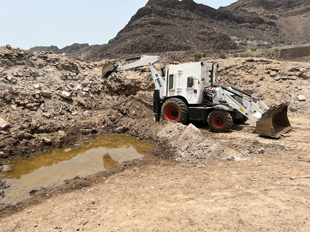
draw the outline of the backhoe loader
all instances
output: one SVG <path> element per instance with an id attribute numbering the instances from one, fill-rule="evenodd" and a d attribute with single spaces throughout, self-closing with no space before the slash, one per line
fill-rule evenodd
<path id="1" fill-rule="evenodd" d="M 200 62 L 177 64 L 171 64 L 164 70 L 159 56 L 144 56 L 130 58 L 122 60 L 118 68 L 120 70 L 125 70 L 138 67 L 149 66 L 155 86 L 154 96 L 153 100 L 155 121 L 160 121 L 161 118 L 165 120 L 183 123 L 190 121 L 198 121 L 207 122 L 212 132 L 228 132 L 231 128 L 233 124 L 242 124 L 248 119 L 256 123 L 256 127 L 255 132 L 266 137 L 277 138 L 291 128 L 287 115 L 288 104 L 282 104 L 274 108 L 270 108 L 261 100 L 251 94 L 232 86 L 227 87 L 216 84 L 216 70 L 218 66 L 216 63 Z M 114 69 L 106 65 L 103 68 L 103 76 L 107 76 Z M 160 67 L 160 72 L 154 67 L 155 63 L 159 63 Z"/>

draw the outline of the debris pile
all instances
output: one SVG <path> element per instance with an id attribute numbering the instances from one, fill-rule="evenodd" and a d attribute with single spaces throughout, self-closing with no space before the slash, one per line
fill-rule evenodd
<path id="1" fill-rule="evenodd" d="M 152 88 L 152 80 L 148 79 L 149 73 L 131 72 L 130 77 L 125 77 L 125 73 L 119 72 L 106 79 L 101 77 L 101 68 L 104 61 L 89 63 L 62 55 L 58 55 L 47 52 L 32 52 L 5 47 L 0 47 L 0 151 L 0 159 L 12 158 L 20 155 L 24 156 L 39 152 L 52 146 L 58 147 L 71 141 L 73 137 L 78 137 L 82 134 L 89 134 L 112 130 L 119 127 L 118 123 L 124 115 L 120 112 L 119 107 L 129 101 L 133 100 L 132 96 Z M 135 109 L 135 117 L 142 117 L 144 109 Z M 139 101 L 145 94 L 140 94 Z"/>
<path id="2" fill-rule="evenodd" d="M 304 62 L 298 62 L 276 61 L 265 59 L 255 58 L 239 59 L 215 60 L 221 64 L 220 66 L 218 76 L 218 82 L 223 85 L 228 86 L 230 85 L 235 86 L 248 92 L 261 99 L 269 106 L 277 105 L 284 102 L 290 103 L 289 109 L 291 113 L 298 113 L 300 114 L 309 113 L 309 104 L 306 100 L 310 98 L 309 85 L 310 87 L 310 63 Z"/>

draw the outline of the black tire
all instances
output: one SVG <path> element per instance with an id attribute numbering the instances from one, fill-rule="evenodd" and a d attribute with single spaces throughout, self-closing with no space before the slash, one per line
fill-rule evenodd
<path id="1" fill-rule="evenodd" d="M 246 116 L 242 115 L 242 117 L 237 119 L 233 119 L 233 123 L 236 124 L 240 124 L 238 125 L 243 124 L 244 124 L 248 119 Z"/>
<path id="2" fill-rule="evenodd" d="M 176 98 L 171 98 L 167 100 L 166 100 L 162 106 L 161 113 L 162 118 L 167 121 L 172 121 L 181 123 L 186 124 L 188 121 L 188 108 L 185 102 L 180 99 Z"/>
<path id="3" fill-rule="evenodd" d="M 227 132 L 231 129 L 233 122 L 233 120 L 231 115 L 229 112 L 221 110 L 214 110 L 208 115 L 208 119 L 207 120 L 211 131 L 219 133 L 222 132 Z"/>

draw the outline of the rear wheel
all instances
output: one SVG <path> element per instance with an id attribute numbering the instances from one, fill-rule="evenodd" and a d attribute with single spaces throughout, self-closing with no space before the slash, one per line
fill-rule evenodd
<path id="1" fill-rule="evenodd" d="M 228 132 L 232 126 L 233 122 L 232 116 L 231 116 L 229 112 L 220 110 L 213 110 L 208 116 L 208 123 L 211 131 L 216 132 Z"/>
<path id="2" fill-rule="evenodd" d="M 188 120 L 188 109 L 186 104 L 181 99 L 175 98 L 171 98 L 167 100 L 163 104 L 161 112 L 162 117 L 164 120 L 177 122 L 185 124 Z"/>

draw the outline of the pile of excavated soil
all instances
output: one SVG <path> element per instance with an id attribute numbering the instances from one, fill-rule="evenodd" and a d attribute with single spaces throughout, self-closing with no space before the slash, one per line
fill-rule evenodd
<path id="1" fill-rule="evenodd" d="M 217 79 L 220 84 L 226 86 L 234 86 L 249 93 L 250 93 L 264 101 L 269 106 L 278 105 L 278 104 L 287 102 L 290 104 L 289 108 L 290 114 L 306 114 L 310 112 L 310 93 L 309 89 L 310 85 L 310 62 L 295 62 L 279 61 L 256 58 L 231 58 L 233 59 L 216 60 L 220 65 Z"/>
<path id="2" fill-rule="evenodd" d="M 52 147 L 59 147 L 68 142 L 74 137 L 84 134 L 100 133 L 118 128 L 121 120 L 124 116 L 147 121 L 151 118 L 151 106 L 144 103 L 143 98 L 146 94 L 144 92 L 152 87 L 152 81 L 144 82 L 149 73 L 132 72 L 126 79 L 123 73 L 114 74 L 112 79 L 106 80 L 101 77 L 102 62 L 96 63 L 88 63 L 64 56 L 46 53 L 47 52 L 31 53 L 21 50 L 2 48 L 0 50 L 0 105 L 1 109 L 0 116 L 0 158 L 5 159 L 28 155 Z M 149 122 L 145 125 L 154 125 Z M 122 132 L 129 129 L 123 128 Z"/>

